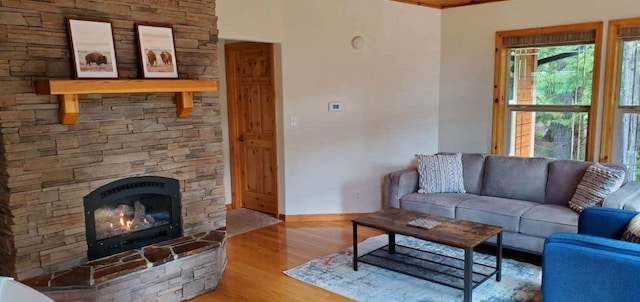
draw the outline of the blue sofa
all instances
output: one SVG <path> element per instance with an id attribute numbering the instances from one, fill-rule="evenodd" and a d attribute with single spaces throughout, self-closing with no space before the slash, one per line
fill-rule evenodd
<path id="1" fill-rule="evenodd" d="M 628 223 L 639 212 L 618 209 L 593 207 L 584 210 L 579 216 L 578 233 L 554 233 L 545 240 L 542 264 L 542 294 L 544 302 L 567 301 L 640 301 L 640 244 L 627 242 L 620 240 Z"/>

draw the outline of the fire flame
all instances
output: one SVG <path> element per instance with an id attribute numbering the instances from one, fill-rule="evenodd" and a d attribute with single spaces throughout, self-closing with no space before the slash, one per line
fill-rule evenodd
<path id="1" fill-rule="evenodd" d="M 124 214 L 122 213 L 119 214 L 120 218 L 119 221 L 121 225 L 122 226 L 128 229 L 130 229 L 133 222 L 128 220 L 126 222 L 124 219 Z"/>

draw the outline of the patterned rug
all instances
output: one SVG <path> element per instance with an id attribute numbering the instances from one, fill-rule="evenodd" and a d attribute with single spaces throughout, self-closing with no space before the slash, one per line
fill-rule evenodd
<path id="1" fill-rule="evenodd" d="M 438 302 L 461 301 L 463 297 L 462 291 L 453 288 L 359 262 L 358 272 L 352 270 L 352 248 L 348 248 L 322 258 L 316 259 L 284 272 L 288 276 L 350 298 L 359 301 L 405 301 Z M 503 258 L 502 265 L 502 280 L 498 283 L 493 276 L 473 290 L 473 301 L 541 301 L 540 287 L 541 281 L 541 267 L 534 265 Z M 396 235 L 396 242 L 401 245 L 434 252 L 445 255 L 463 258 L 463 250 L 404 236 Z M 358 245 L 359 256 L 365 254 L 387 245 L 387 235 L 381 235 L 367 239 Z M 495 257 L 474 252 L 474 261 L 490 265 L 495 265 Z"/>
<path id="2" fill-rule="evenodd" d="M 226 214 L 226 220 L 227 222 L 226 227 L 227 237 L 230 237 L 268 226 L 281 222 L 281 221 L 268 214 L 263 213 L 244 208 L 228 210 Z"/>

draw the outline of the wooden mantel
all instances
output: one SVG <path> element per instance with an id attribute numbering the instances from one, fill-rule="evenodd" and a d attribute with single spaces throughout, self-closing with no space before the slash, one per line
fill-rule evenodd
<path id="1" fill-rule="evenodd" d="M 149 93 L 176 92 L 176 97 L 177 117 L 188 117 L 191 113 L 193 106 L 193 92 L 217 91 L 217 80 L 179 79 L 109 79 L 89 80 L 85 79 L 77 80 L 53 79 L 35 81 L 34 85 L 36 94 L 43 95 L 59 95 L 59 101 L 60 105 L 59 109 L 60 121 L 63 124 L 76 124 L 79 113 L 78 94 L 85 94 L 135 93 Z"/>

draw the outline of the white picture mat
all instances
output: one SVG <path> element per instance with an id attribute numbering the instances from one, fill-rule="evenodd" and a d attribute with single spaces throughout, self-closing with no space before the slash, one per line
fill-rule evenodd
<path id="1" fill-rule="evenodd" d="M 143 77 L 148 78 L 178 78 L 173 32 L 172 27 L 163 27 L 143 25 L 138 25 L 137 27 L 140 51 L 143 73 Z M 161 58 L 162 51 L 168 52 L 171 57 L 167 62 Z M 155 55 L 155 62 L 150 62 L 150 59 Z M 153 52 L 151 55 L 149 51 Z"/>
<path id="2" fill-rule="evenodd" d="M 118 76 L 113 35 L 111 23 L 105 22 L 69 19 L 69 29 L 73 53 L 74 62 L 77 78 L 117 78 Z M 92 53 L 97 53 L 105 56 L 107 63 L 103 64 L 92 62 L 87 62 L 87 55 Z"/>

